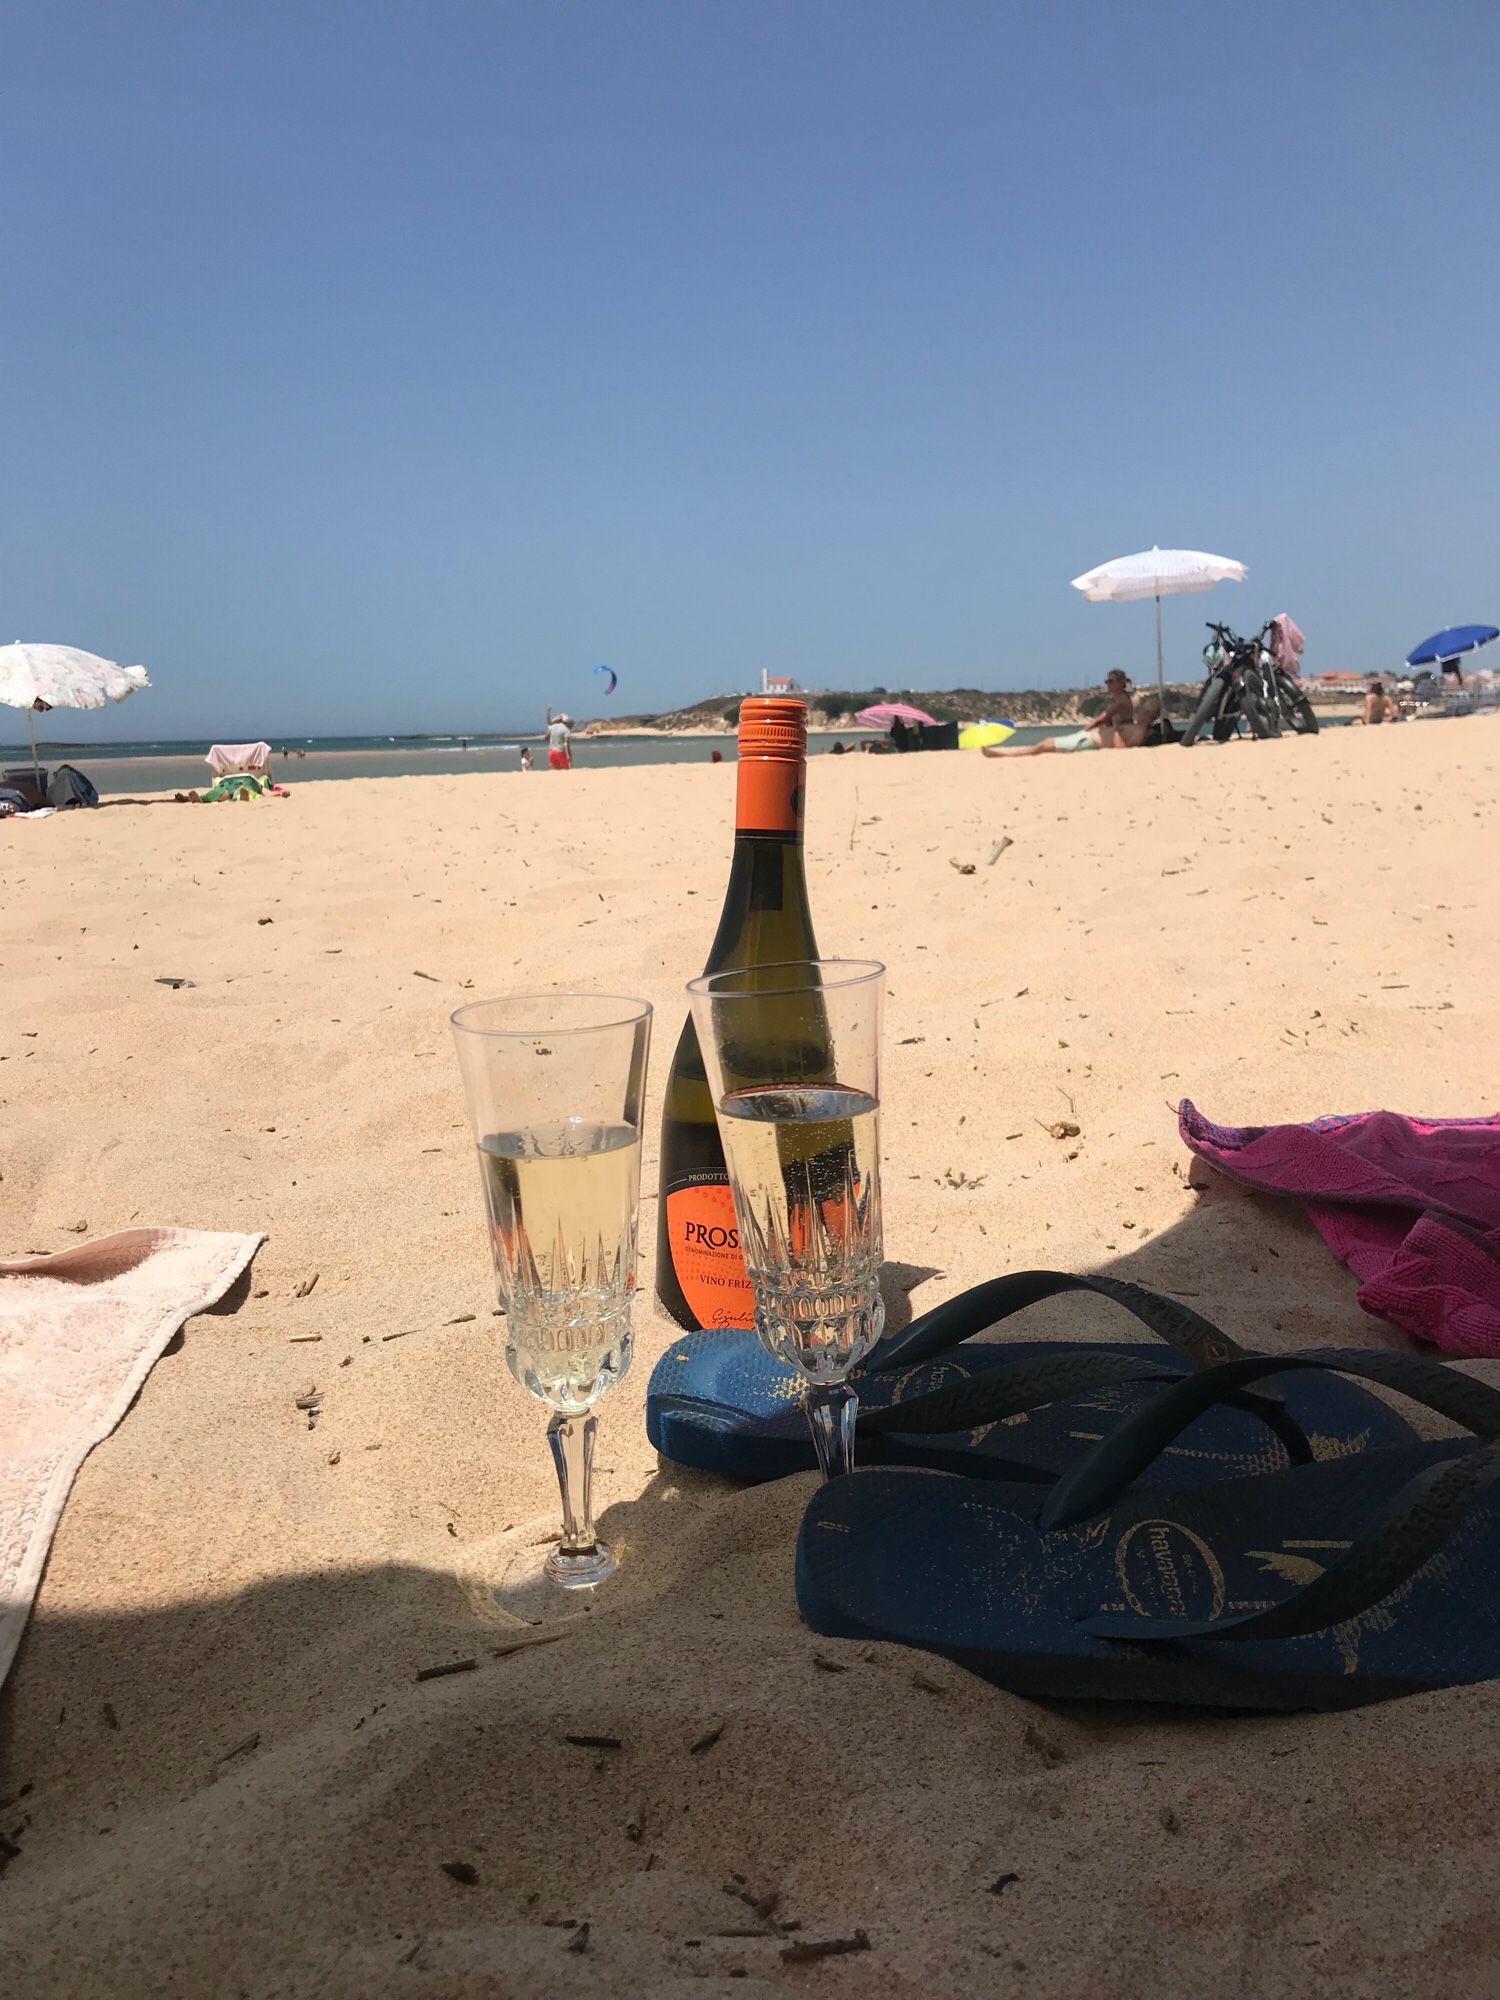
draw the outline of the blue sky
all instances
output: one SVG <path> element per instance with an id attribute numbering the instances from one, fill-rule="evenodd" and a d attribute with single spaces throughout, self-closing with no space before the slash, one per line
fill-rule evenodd
<path id="1" fill-rule="evenodd" d="M 1498 617 L 1494 98 L 1500 19 L 1494 0 L 974 3 L 945 0 L 534 0 L 11 0 L 0 13 L 7 127 L 1 183 L 6 306 L 0 330 L 0 627 L 147 664 L 155 690 L 68 733 L 113 736 L 505 727 L 535 721 L 543 702 L 596 711 L 599 661 L 620 672 L 619 708 L 661 707 L 787 669 L 811 685 L 1059 685 L 1152 666 L 1151 607 L 1086 606 L 1068 580 L 1097 561 L 1155 543 L 1207 548 L 1248 562 L 1250 582 L 1167 607 L 1169 669 L 1191 674 L 1205 615 L 1247 626 L 1289 608 L 1308 633 L 1310 666 L 1386 667 L 1437 625 Z"/>

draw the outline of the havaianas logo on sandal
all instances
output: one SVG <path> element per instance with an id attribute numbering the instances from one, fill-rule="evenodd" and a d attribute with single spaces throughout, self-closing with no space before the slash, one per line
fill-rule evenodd
<path id="1" fill-rule="evenodd" d="M 1129 1607 L 1142 1618 L 1202 1621 L 1217 1619 L 1224 1609 L 1226 1594 L 1224 1574 L 1210 1547 L 1198 1534 L 1180 1524 L 1162 1518 L 1134 1522 L 1120 1538 L 1115 1551 L 1115 1572 Z"/>
<path id="2" fill-rule="evenodd" d="M 890 1401 L 893 1405 L 971 1380 L 970 1369 L 961 1362 L 945 1359 L 920 1361 L 891 1378 Z"/>

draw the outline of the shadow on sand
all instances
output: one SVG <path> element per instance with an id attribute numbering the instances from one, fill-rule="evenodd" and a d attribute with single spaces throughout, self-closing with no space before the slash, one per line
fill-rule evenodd
<path id="1" fill-rule="evenodd" d="M 676 1979 L 744 1973 L 734 1992 L 782 1990 L 781 1933 L 738 1901 L 733 1879 L 774 1884 L 806 1931 L 880 1925 L 885 1881 L 930 1881 L 935 1933 L 968 1983 L 993 1967 L 994 1875 L 1023 1880 L 1050 1816 L 1078 1814 L 1077 1851 L 1138 1837 L 1096 1822 L 1079 1783 L 1105 1760 L 1173 1769 L 1177 1796 L 1234 1814 L 1244 1787 L 1256 1789 L 1265 1826 L 1313 1792 L 1307 1757 L 1317 1760 L 1322 1801 L 1387 1846 L 1420 1806 L 1339 1762 L 1363 1716 L 1249 1721 L 1023 1705 L 939 1661 L 914 1696 L 909 1654 L 877 1647 L 821 1672 L 791 1596 L 791 1547 L 811 1476 L 750 1490 L 664 1465 L 600 1524 L 622 1553 L 620 1573 L 560 1636 L 510 1624 L 484 1595 L 505 1554 L 497 1523 L 454 1542 L 450 1570 L 405 1564 L 277 1577 L 243 1592 L 117 1616 L 49 1613 L 43 1595 L 0 1705 L 0 1855 L 11 1918 L 8 1992 L 532 1994 L 677 1990 Z M 1403 1344 L 1353 1306 L 1353 1284 L 1293 1208 L 1253 1198 L 1204 1173 L 1203 1190 L 1182 1220 L 1101 1268 L 1184 1297 L 1248 1345 Z M 1139 1329 L 1100 1300 L 1069 1298 L 1028 1311 L 1007 1332 L 1140 1339 Z M 1179 1893 L 1229 1910 L 1234 1871 L 1178 1842 Z M 1171 1942 L 1150 1902 L 1119 1911 L 1120 1930 L 1172 1986 Z M 892 1266 L 892 1307 L 935 1303 L 943 1287 L 928 1267 Z M 1491 1788 L 1441 1803 L 1487 1842 Z M 891 1964 L 873 1984 L 828 1989 L 909 1995 L 935 1989 Z M 1073 1991 L 1105 1990 L 1109 1967 L 1079 1961 Z M 859 1835 L 867 1807 L 884 1831 L 878 1868 Z M 1036 1949 L 1067 1917 L 1058 1889 Z M 1031 1912 L 1016 1908 L 1006 1951 L 1031 1928 Z M 466 1660 L 472 1668 L 419 1681 L 421 1669 Z M 1413 1729 L 1385 1725 L 1391 1757 Z M 1263 1833 L 1261 1860 L 1269 1867 L 1282 1836 Z M 639 1386 L 655 1354 L 643 1339 Z"/>

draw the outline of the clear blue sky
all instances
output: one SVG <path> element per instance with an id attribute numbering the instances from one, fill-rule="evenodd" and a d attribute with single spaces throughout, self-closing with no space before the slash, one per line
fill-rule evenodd
<path id="1" fill-rule="evenodd" d="M 1436 625 L 1500 617 L 1495 110 L 1500 14 L 1496 0 L 1106 0 L 902 0 L 10 0 L 2 12 L 4 315 L 0 335 L 0 628 L 147 664 L 156 689 L 68 732 L 110 737 L 534 725 L 543 702 L 598 710 L 597 662 L 618 669 L 622 710 L 750 685 L 764 664 L 817 685 L 1059 685 L 1152 666 L 1151 607 L 1088 606 L 1067 585 L 1076 572 L 1152 543 L 1207 548 L 1248 562 L 1250 583 L 1167 606 L 1169 669 L 1192 674 L 1204 615 L 1248 626 L 1286 607 L 1309 633 L 1311 666 L 1387 667 Z"/>

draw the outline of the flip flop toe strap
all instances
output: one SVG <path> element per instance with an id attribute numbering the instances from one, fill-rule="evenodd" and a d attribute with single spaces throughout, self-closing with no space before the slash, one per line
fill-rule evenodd
<path id="1" fill-rule="evenodd" d="M 946 1434 L 980 1428 L 1058 1401 L 1071 1400 L 1103 1388 L 1130 1383 L 1175 1384 L 1183 1378 L 1177 1372 L 1121 1356 L 1102 1346 L 1094 1353 L 1076 1350 L 992 1370 L 976 1378 L 944 1386 L 920 1396 L 878 1407 L 861 1408 L 856 1425 L 861 1436 Z M 1229 1392 L 1221 1401 L 1263 1421 L 1282 1445 L 1291 1463 L 1309 1463 L 1315 1456 L 1304 1432 L 1279 1399 Z"/>
<path id="2" fill-rule="evenodd" d="M 1500 1446 L 1487 1445 L 1425 1469 L 1404 1485 L 1342 1558 L 1277 1606 L 1209 1621 L 1177 1621 L 1104 1614 L 1081 1620 L 1081 1629 L 1095 1636 L 1133 1640 L 1188 1640 L 1240 1641 L 1288 1639 L 1334 1627 L 1381 1603 L 1444 1548 L 1500 1478 Z"/>
<path id="3" fill-rule="evenodd" d="M 1032 1304 L 1069 1292 L 1086 1291 L 1120 1305 L 1201 1370 L 1245 1354 L 1244 1348 L 1187 1305 L 1128 1281 L 1047 1270 L 1035 1270 L 1009 1274 L 977 1285 L 936 1306 L 879 1343 L 867 1365 L 867 1373 L 897 1368 L 937 1355 Z"/>
<path id="4" fill-rule="evenodd" d="M 1014 1363 L 912 1398 L 860 1411 L 857 1427 L 860 1434 L 943 1434 L 998 1422 L 1053 1401 L 1076 1397 L 1098 1388 L 1139 1381 L 1176 1382 L 1178 1372 L 1120 1355 L 1101 1345 L 1094 1353 L 1072 1349 L 1053 1356 Z"/>
<path id="5" fill-rule="evenodd" d="M 1106 1510 L 1124 1489 L 1203 1411 L 1244 1391 L 1252 1383 L 1280 1374 L 1312 1371 L 1333 1372 L 1374 1382 L 1404 1395 L 1459 1424 L 1486 1441 L 1500 1440 L 1500 1393 L 1478 1380 L 1416 1356 L 1391 1352 L 1326 1349 L 1279 1355 L 1244 1356 L 1200 1373 L 1179 1378 L 1124 1421 L 1059 1479 L 1041 1516 L 1043 1528 L 1065 1527 Z"/>
<path id="6" fill-rule="evenodd" d="M 896 1354 L 883 1344 L 872 1367 L 880 1372 L 941 1353 L 1026 1306 L 1070 1291 L 1087 1291 L 1117 1303 L 1201 1370 L 1251 1355 L 1207 1319 L 1179 1302 L 1127 1281 L 1037 1269 L 987 1281 L 933 1309 L 895 1338 Z M 911 1435 L 943 1434 L 998 1422 L 1049 1403 L 1127 1382 L 1172 1383 L 1182 1379 L 1176 1371 L 1123 1357 L 1101 1344 L 1095 1351 L 1075 1348 L 1047 1357 L 986 1371 L 983 1375 L 860 1413 L 857 1429 L 865 1436 L 897 1433 Z M 1293 1464 L 1309 1462 L 1314 1454 L 1303 1432 L 1279 1399 L 1230 1392 L 1219 1398 L 1258 1417 L 1275 1433 Z"/>

